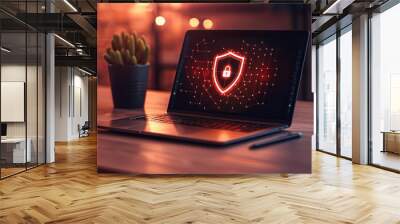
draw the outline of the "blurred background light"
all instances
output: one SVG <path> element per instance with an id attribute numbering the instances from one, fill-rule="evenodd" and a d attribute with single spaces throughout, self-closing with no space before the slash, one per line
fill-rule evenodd
<path id="1" fill-rule="evenodd" d="M 189 21 L 190 26 L 193 27 L 198 27 L 200 23 L 199 19 L 195 18 L 191 18 Z"/>
<path id="2" fill-rule="evenodd" d="M 214 24 L 213 24 L 212 20 L 208 19 L 205 19 L 203 22 L 203 27 L 206 29 L 211 29 L 212 28 Z"/>
<path id="3" fill-rule="evenodd" d="M 161 26 L 165 25 L 166 21 L 166 19 L 162 16 L 157 16 L 155 19 L 155 21 L 156 25 Z"/>

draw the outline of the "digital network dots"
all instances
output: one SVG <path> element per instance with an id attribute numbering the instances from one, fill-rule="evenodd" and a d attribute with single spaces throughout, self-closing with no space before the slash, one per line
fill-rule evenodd
<path id="1" fill-rule="evenodd" d="M 178 84 L 178 93 L 185 102 L 181 102 L 205 111 L 212 110 L 210 111 L 238 112 L 250 110 L 254 106 L 259 106 L 264 105 L 272 88 L 276 88 L 276 83 L 279 71 L 276 55 L 277 53 L 273 47 L 269 46 L 262 41 L 251 41 L 242 40 L 236 43 L 234 48 L 232 43 L 221 43 L 214 40 L 210 40 L 203 38 L 193 45 L 189 55 L 185 56 L 184 77 Z M 212 80 L 212 73 L 214 56 L 227 51 L 231 51 L 245 57 L 246 59 L 242 76 L 238 84 L 231 91 L 224 95 L 219 93 L 216 89 Z"/>

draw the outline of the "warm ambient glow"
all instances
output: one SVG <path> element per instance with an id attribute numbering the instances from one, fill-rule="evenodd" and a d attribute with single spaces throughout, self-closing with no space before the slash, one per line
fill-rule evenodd
<path id="1" fill-rule="evenodd" d="M 198 27 L 200 23 L 199 19 L 195 18 L 191 18 L 189 21 L 190 26 L 193 27 Z"/>
<path id="2" fill-rule="evenodd" d="M 213 82 L 215 86 L 219 93 L 223 95 L 227 93 L 231 90 L 232 90 L 234 86 L 236 86 L 238 82 L 242 75 L 244 65 L 245 61 L 245 57 L 241 56 L 230 51 L 226 53 L 221 55 L 216 55 L 214 59 L 213 68 Z M 218 62 L 226 57 L 230 57 L 234 58 L 240 62 L 240 66 L 239 71 L 236 77 L 232 82 L 232 83 L 224 88 L 225 87 L 222 87 L 218 81 L 217 74 L 217 68 Z"/>
<path id="3" fill-rule="evenodd" d="M 155 21 L 156 25 L 161 26 L 165 25 L 166 21 L 166 19 L 162 16 L 157 16 L 155 19 Z"/>
<path id="4" fill-rule="evenodd" d="M 182 5 L 182 3 L 169 3 L 169 4 L 171 7 L 176 9 L 181 7 Z"/>
<path id="5" fill-rule="evenodd" d="M 203 21 L 203 25 L 205 29 L 211 29 L 213 27 L 213 23 L 212 20 L 208 19 L 206 19 Z"/>

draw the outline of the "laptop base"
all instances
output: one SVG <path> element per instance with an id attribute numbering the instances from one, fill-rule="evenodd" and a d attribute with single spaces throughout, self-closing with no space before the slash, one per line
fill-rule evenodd
<path id="1" fill-rule="evenodd" d="M 148 136 L 194 143 L 204 144 L 218 146 L 224 146 L 242 142 L 259 137 L 279 132 L 286 128 L 281 126 L 274 126 L 256 131 L 246 132 L 238 131 L 234 131 L 226 129 L 214 129 L 178 124 L 163 123 L 141 119 L 136 119 L 126 118 L 124 119 L 114 120 L 103 124 L 99 124 L 99 128 L 118 133 L 123 133 L 141 136 Z"/>

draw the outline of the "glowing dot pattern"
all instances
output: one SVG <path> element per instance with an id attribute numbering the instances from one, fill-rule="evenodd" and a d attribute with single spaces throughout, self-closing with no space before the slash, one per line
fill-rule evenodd
<path id="1" fill-rule="evenodd" d="M 276 81 L 278 76 L 279 68 L 275 55 L 277 54 L 275 49 L 262 41 L 251 41 L 241 40 L 240 46 L 233 49 L 226 46 L 217 45 L 216 41 L 203 38 L 195 44 L 190 53 L 185 57 L 184 78 L 177 83 L 177 90 L 180 94 L 185 96 L 186 103 L 193 107 L 206 111 L 215 111 L 232 112 L 236 113 L 249 110 L 254 107 L 261 107 L 266 104 L 267 96 L 272 88 L 276 88 Z M 246 58 L 242 76 L 238 83 L 233 90 L 223 96 L 217 91 L 212 80 L 213 57 L 227 51 L 231 51 L 241 55 Z M 216 51 L 212 49 L 220 49 Z"/>

